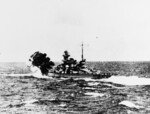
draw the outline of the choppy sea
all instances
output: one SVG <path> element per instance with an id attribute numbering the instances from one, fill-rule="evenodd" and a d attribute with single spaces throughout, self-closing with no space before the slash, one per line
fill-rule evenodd
<path id="1" fill-rule="evenodd" d="M 113 76 L 107 79 L 98 80 L 89 78 L 67 79 L 43 78 L 39 77 L 35 77 L 31 75 L 27 74 L 16 74 L 6 75 L 2 74 L 0 80 L 0 114 L 89 114 L 146 114 L 150 114 L 150 79 L 146 78 L 139 78 L 136 76 L 127 77 L 123 76 Z"/>

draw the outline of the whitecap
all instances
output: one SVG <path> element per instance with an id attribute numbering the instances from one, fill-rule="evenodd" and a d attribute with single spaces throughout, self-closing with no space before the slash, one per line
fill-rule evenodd
<path id="1" fill-rule="evenodd" d="M 89 82 L 88 85 L 91 86 L 95 86 L 101 83 L 97 82 Z"/>
<path id="2" fill-rule="evenodd" d="M 137 105 L 136 105 L 130 101 L 124 100 L 126 101 L 122 101 L 118 104 L 123 105 L 124 105 L 131 108 L 138 108 L 136 109 L 143 108 L 141 106 Z"/>
<path id="3" fill-rule="evenodd" d="M 88 92 L 83 94 L 88 95 L 92 97 L 101 97 L 105 95 L 102 93 L 96 93 L 92 92 Z"/>
<path id="4" fill-rule="evenodd" d="M 32 100 L 28 100 L 22 103 L 25 103 L 25 106 L 33 106 L 35 104 L 32 104 L 38 101 L 39 100 L 33 99 Z"/>

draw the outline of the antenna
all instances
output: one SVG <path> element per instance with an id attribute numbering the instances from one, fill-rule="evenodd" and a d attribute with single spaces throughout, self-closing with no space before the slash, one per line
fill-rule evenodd
<path id="1" fill-rule="evenodd" d="M 81 47 L 82 54 L 81 55 L 81 59 L 83 62 L 84 57 L 83 53 L 84 55 L 83 50 L 83 41 L 81 45 L 82 49 Z"/>
<path id="2" fill-rule="evenodd" d="M 83 62 L 84 58 L 84 46 L 89 46 L 89 44 L 85 44 L 82 42 L 81 46 L 80 44 L 81 48 L 81 59 Z"/>

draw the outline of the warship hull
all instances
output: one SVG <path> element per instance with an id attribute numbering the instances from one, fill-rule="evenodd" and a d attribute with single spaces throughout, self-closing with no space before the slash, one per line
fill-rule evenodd
<path id="1" fill-rule="evenodd" d="M 109 73 L 95 74 L 64 74 L 56 73 L 52 73 L 48 76 L 50 76 L 58 78 L 62 78 L 60 77 L 66 78 L 70 78 L 68 77 L 72 78 L 70 77 L 75 78 L 79 78 L 82 77 L 80 78 L 85 77 L 90 77 L 94 79 L 99 79 L 108 78 L 112 76 L 114 74 Z"/>

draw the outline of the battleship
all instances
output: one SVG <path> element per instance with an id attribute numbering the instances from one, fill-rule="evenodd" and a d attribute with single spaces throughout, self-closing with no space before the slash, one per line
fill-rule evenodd
<path id="1" fill-rule="evenodd" d="M 84 57 L 84 45 L 82 41 L 81 48 L 81 60 L 78 62 L 72 58 L 69 58 L 70 56 L 68 52 L 69 51 L 64 51 L 63 57 L 64 59 L 63 58 L 63 63 L 59 64 L 60 65 L 55 66 L 53 70 L 51 70 L 50 74 L 54 77 L 92 77 L 94 79 L 108 78 L 112 76 L 112 75 L 116 75 L 114 73 L 101 71 L 102 70 L 97 70 L 93 68 L 88 68 L 86 64 L 87 64 L 86 59 Z"/>

